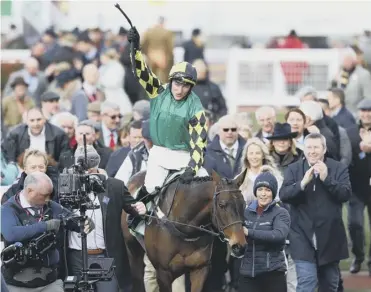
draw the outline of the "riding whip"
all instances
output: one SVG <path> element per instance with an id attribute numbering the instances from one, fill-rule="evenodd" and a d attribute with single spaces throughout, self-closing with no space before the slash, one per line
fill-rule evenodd
<path id="1" fill-rule="evenodd" d="M 135 76 L 136 76 L 135 69 L 135 58 L 134 45 L 132 41 L 131 46 L 131 55 L 132 61 L 131 59 L 132 65 L 132 71 L 134 75 Z M 128 22 L 131 28 L 133 28 L 133 27 L 132 23 L 130 19 L 127 15 L 122 9 L 118 3 L 117 2 L 114 6 L 117 8 L 126 19 Z"/>

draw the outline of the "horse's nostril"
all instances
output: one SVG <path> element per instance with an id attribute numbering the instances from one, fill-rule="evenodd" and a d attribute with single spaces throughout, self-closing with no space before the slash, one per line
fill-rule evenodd
<path id="1" fill-rule="evenodd" d="M 233 253 L 237 255 L 241 255 L 244 254 L 245 248 L 246 247 L 239 244 L 235 244 L 231 246 Z"/>

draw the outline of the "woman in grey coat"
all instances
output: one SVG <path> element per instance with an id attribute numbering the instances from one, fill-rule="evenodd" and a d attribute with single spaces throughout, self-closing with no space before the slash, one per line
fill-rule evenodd
<path id="1" fill-rule="evenodd" d="M 239 286 L 239 292 L 249 291 L 250 292 L 268 292 L 272 291 L 279 292 L 287 292 L 286 276 L 287 266 L 285 252 L 284 253 L 285 242 L 290 229 L 290 217 L 288 211 L 278 205 L 274 199 L 277 193 L 278 185 L 277 180 L 270 171 L 260 173 L 255 180 L 254 184 L 253 193 L 258 199 L 251 202 L 245 211 L 245 225 L 244 229 L 248 244 L 244 255 L 240 269 Z"/>

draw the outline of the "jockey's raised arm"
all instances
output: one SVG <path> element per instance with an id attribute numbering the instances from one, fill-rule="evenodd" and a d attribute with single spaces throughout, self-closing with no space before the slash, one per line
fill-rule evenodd
<path id="1" fill-rule="evenodd" d="M 129 31 L 129 37 L 128 35 L 129 40 L 133 45 L 130 54 L 135 57 L 135 64 L 132 64 L 133 68 L 135 68 L 135 73 L 141 85 L 145 90 L 150 99 L 156 98 L 163 89 L 163 85 L 162 85 L 160 80 L 151 70 L 146 63 L 143 55 L 140 49 L 140 37 L 135 27 Z M 133 62 L 133 58 L 129 59 Z"/>

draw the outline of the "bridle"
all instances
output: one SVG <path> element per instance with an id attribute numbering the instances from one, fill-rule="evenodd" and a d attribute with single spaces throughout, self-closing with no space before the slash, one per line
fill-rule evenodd
<path id="1" fill-rule="evenodd" d="M 213 196 L 212 217 L 212 221 L 216 220 L 215 221 L 215 226 L 218 231 L 218 236 L 220 240 L 224 242 L 228 242 L 228 238 L 225 235 L 224 230 L 230 227 L 231 226 L 238 224 L 243 224 L 243 220 L 238 220 L 228 224 L 221 226 L 220 221 L 218 218 L 217 214 L 218 202 L 218 197 L 221 193 L 225 192 L 232 193 L 237 193 L 241 191 L 239 189 L 235 189 L 229 190 L 230 189 L 216 191 L 218 186 L 217 185 Z M 237 199 L 233 199 L 233 201 L 237 210 L 238 208 L 236 200 Z"/>
<path id="2" fill-rule="evenodd" d="M 227 242 L 230 240 L 225 236 L 224 230 L 234 225 L 239 224 L 243 224 L 243 221 L 239 220 L 230 223 L 223 226 L 218 218 L 217 214 L 218 204 L 218 197 L 221 193 L 225 192 L 234 193 L 240 192 L 240 189 L 232 189 L 218 190 L 218 185 L 217 185 L 214 192 L 213 197 L 212 208 L 211 212 L 212 216 L 210 224 L 197 226 L 193 225 L 170 220 L 164 217 L 160 218 L 157 216 L 147 214 L 143 215 L 145 217 L 168 223 L 175 225 L 192 228 L 201 232 L 206 233 L 219 238 L 223 242 Z M 215 232 L 207 228 L 207 227 L 213 224 L 217 232 Z M 238 208 L 237 204 L 236 199 L 233 199 L 236 209 Z M 188 241 L 193 241 L 192 239 Z"/>

